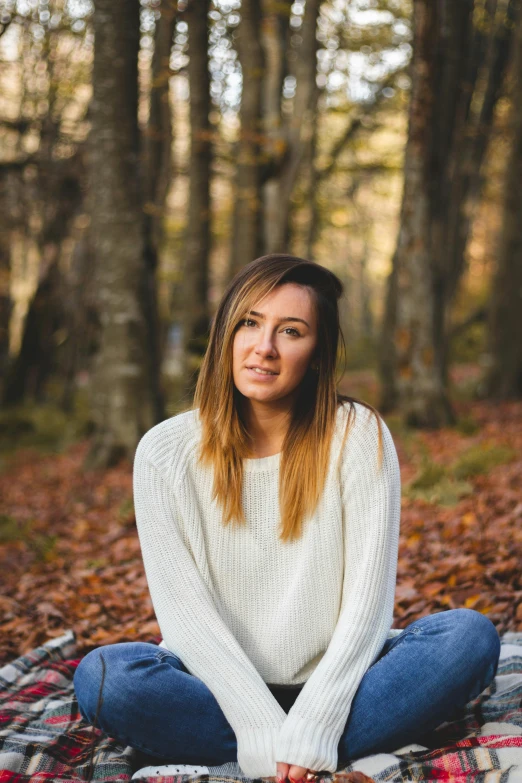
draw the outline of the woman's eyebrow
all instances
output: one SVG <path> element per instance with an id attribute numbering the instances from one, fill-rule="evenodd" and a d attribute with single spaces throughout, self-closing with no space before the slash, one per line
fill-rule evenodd
<path id="1" fill-rule="evenodd" d="M 296 317 L 283 317 L 279 318 L 279 322 L 300 322 L 304 324 L 309 328 L 310 328 L 309 324 L 304 320 L 300 318 Z M 265 319 L 265 315 L 261 313 L 252 310 L 248 312 L 262 319 Z"/>

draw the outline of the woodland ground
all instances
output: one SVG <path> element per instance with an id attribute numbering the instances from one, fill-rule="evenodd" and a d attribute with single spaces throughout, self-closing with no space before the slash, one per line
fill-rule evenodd
<path id="1" fill-rule="evenodd" d="M 160 634 L 148 593 L 133 512 L 131 463 L 125 462 L 110 470 L 87 473 L 81 467 L 89 442 L 85 438 L 60 449 L 26 447 L 1 453 L 0 469 L 0 665 L 71 628 L 77 633 L 79 655 L 102 644 L 135 640 L 148 641 Z M 460 366 L 452 373 L 452 398 L 458 418 L 457 426 L 436 431 L 410 431 L 401 426 L 398 415 L 384 416 L 393 434 L 401 466 L 403 497 L 394 627 L 402 628 L 422 615 L 458 607 L 469 607 L 488 615 L 500 632 L 522 629 L 522 401 L 494 403 L 473 399 L 478 382 L 478 367 Z M 375 404 L 376 390 L 374 375 L 365 371 L 346 375 L 340 390 Z"/>

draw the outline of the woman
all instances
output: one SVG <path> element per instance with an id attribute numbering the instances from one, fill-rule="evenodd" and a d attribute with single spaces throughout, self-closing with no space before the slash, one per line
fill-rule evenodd
<path id="1" fill-rule="evenodd" d="M 392 629 L 400 518 L 400 472 L 392 436 L 373 407 L 336 392 L 339 331 L 338 301 L 343 291 L 341 281 L 325 267 L 290 255 L 272 254 L 247 264 L 229 284 L 214 318 L 192 408 L 153 427 L 140 441 L 134 463 L 134 491 L 137 526 L 150 594 L 163 639 L 160 646 L 142 642 L 117 643 L 93 650 L 80 662 L 74 680 L 81 714 L 107 733 L 157 759 L 196 764 L 220 764 L 237 759 L 246 776 L 298 780 L 321 771 L 332 773 L 357 757 L 397 749 L 424 736 L 484 690 L 496 674 L 501 642 L 491 621 L 474 610 L 458 609 L 423 617 L 399 632 Z"/>

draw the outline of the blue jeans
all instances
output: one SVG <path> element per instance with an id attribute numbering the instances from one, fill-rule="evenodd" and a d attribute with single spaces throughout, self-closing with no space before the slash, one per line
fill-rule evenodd
<path id="1" fill-rule="evenodd" d="M 349 761 L 378 752 L 390 752 L 420 739 L 441 724 L 455 716 L 455 712 L 477 697 L 491 682 L 496 674 L 500 651 L 500 638 L 493 623 L 477 611 L 461 608 L 428 615 L 411 623 L 400 635 L 387 639 L 378 657 L 365 674 L 354 697 L 338 748 L 338 769 L 345 767 Z M 178 657 L 166 649 L 144 642 L 127 642 L 108 645 L 92 650 L 80 661 L 74 676 L 74 685 L 81 715 L 89 723 L 94 723 L 102 672 L 101 655 L 106 663 L 102 702 L 95 725 L 109 735 L 159 761 L 214 766 L 238 759 L 235 735 L 209 688 L 189 672 Z M 269 688 L 286 713 L 291 708 L 302 686 L 282 687 L 274 685 Z"/>

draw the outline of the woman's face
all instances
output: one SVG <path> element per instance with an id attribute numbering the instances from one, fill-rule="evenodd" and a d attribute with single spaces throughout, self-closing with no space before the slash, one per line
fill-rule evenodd
<path id="1" fill-rule="evenodd" d="M 308 289 L 295 283 L 284 283 L 276 288 L 268 295 L 253 306 L 251 311 L 238 326 L 233 340 L 233 377 L 236 388 L 250 400 L 268 404 L 282 401 L 286 398 L 291 401 L 311 362 L 317 343 L 317 327 L 314 306 Z M 273 375 L 258 374 L 249 368 L 255 365 L 271 371 Z"/>

